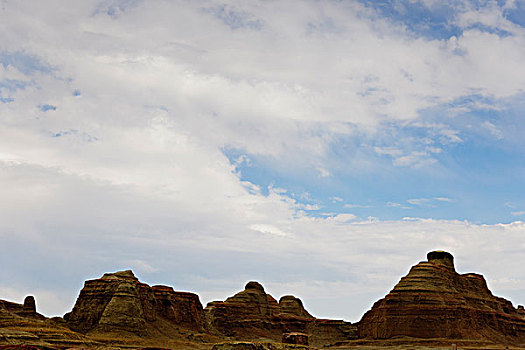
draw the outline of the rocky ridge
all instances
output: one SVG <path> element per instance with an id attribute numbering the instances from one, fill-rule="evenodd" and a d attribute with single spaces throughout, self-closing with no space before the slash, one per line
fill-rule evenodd
<path id="1" fill-rule="evenodd" d="M 317 319 L 308 312 L 299 298 L 287 294 L 278 300 L 265 291 L 261 284 L 253 281 L 246 284 L 245 289 L 222 301 L 210 302 L 204 309 L 197 294 L 175 291 L 172 287 L 159 285 L 153 286 L 140 282 L 130 270 L 104 274 L 101 278 L 86 281 L 72 311 L 60 318 L 47 318 L 37 312 L 35 299 L 29 295 L 22 304 L 0 300 L 0 347 L 34 346 L 38 349 L 97 348 L 134 348 L 211 349 L 214 343 L 216 349 L 258 349 L 325 348 L 345 346 L 397 346 L 404 343 L 439 346 L 453 342 L 474 348 L 490 348 L 495 344 L 525 345 L 525 310 L 522 305 L 515 308 L 510 302 L 491 293 L 483 276 L 476 274 L 459 274 L 455 271 L 453 255 L 442 251 L 434 251 L 427 254 L 427 260 L 415 265 L 385 297 L 375 303 L 358 324 L 337 320 Z"/>
<path id="2" fill-rule="evenodd" d="M 280 298 L 279 302 L 272 296 L 266 293 L 262 285 L 257 282 L 253 281 L 247 283 L 244 290 L 223 301 L 215 301 L 208 303 L 205 309 L 205 313 L 210 329 L 217 334 L 240 340 L 268 339 L 278 342 L 282 339 L 283 333 L 300 333 L 309 335 L 310 344 L 322 346 L 341 341 L 347 341 L 357 338 L 357 327 L 349 322 L 334 320 L 327 320 L 317 319 L 306 311 L 301 300 L 291 295 L 287 295 Z"/>

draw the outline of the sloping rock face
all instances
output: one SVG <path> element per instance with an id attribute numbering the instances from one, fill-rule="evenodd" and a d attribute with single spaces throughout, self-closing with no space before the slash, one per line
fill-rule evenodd
<path id="1" fill-rule="evenodd" d="M 36 312 L 36 304 L 35 300 L 33 296 L 27 296 L 24 301 L 24 304 L 19 304 L 3 300 L 0 300 L 0 308 L 1 314 L 5 317 L 10 317 L 7 315 L 15 315 L 28 318 L 35 319 L 43 320 L 46 318 L 42 315 Z"/>
<path id="2" fill-rule="evenodd" d="M 36 304 L 33 296 L 29 296 L 24 300 L 24 304 L 20 304 L 4 300 L 0 300 L 0 348 L 12 348 L 29 349 L 34 347 L 39 349 L 46 348 L 50 349 L 55 348 L 62 348 L 78 346 L 91 346 L 92 342 L 83 336 L 72 331 L 66 327 L 36 312 Z"/>
<path id="3" fill-rule="evenodd" d="M 442 338 L 487 339 L 498 341 L 506 341 L 525 342 L 525 315 L 517 309 L 507 300 L 494 296 L 488 288 L 484 277 L 475 273 L 459 274 L 454 269 L 453 255 L 442 251 L 435 251 L 427 254 L 427 261 L 419 263 L 410 270 L 384 299 L 377 301 L 358 323 L 359 336 L 381 339 L 397 336 L 406 336 L 422 338 Z"/>
<path id="4" fill-rule="evenodd" d="M 133 333 L 139 335 L 148 335 L 149 326 L 160 319 L 174 324 L 201 330 L 204 318 L 202 306 L 197 295 L 190 293 L 175 292 L 171 287 L 161 286 L 152 287 L 139 281 L 130 270 L 113 273 L 108 273 L 99 279 L 86 281 L 84 287 L 81 292 L 72 311 L 63 317 L 70 328 L 79 332 L 86 333 L 93 330 L 102 331 L 118 330 Z"/>
<path id="5" fill-rule="evenodd" d="M 280 298 L 279 302 L 280 312 L 306 318 L 311 318 L 309 319 L 315 318 L 307 312 L 304 307 L 301 300 L 291 295 L 287 295 Z"/>
<path id="6" fill-rule="evenodd" d="M 318 320 L 306 311 L 300 299 L 293 296 L 284 296 L 277 302 L 271 295 L 266 293 L 262 285 L 252 281 L 247 284 L 244 290 L 225 300 L 210 302 L 205 309 L 206 320 L 210 330 L 225 336 L 240 340 L 270 340 L 278 342 L 282 340 L 283 333 L 301 333 L 312 335 L 313 345 L 319 345 L 357 338 L 357 330 L 356 326 L 344 321 Z M 353 331 L 348 331 L 349 327 Z"/>

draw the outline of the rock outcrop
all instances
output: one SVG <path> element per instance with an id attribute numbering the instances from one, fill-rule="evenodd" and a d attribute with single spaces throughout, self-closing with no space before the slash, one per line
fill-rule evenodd
<path id="1" fill-rule="evenodd" d="M 156 308 L 158 316 L 165 318 L 167 320 L 176 324 L 185 326 L 188 328 L 202 331 L 204 328 L 204 316 L 203 307 L 198 296 L 194 293 L 174 291 L 172 287 L 158 285 L 152 287 L 152 288 L 156 302 Z"/>
<path id="2" fill-rule="evenodd" d="M 275 298 L 266 292 L 261 284 L 252 281 L 247 283 L 244 290 L 223 301 L 209 302 L 205 309 L 206 319 L 210 330 L 222 335 L 239 340 L 272 340 L 277 342 L 281 341 L 284 333 L 300 333 L 310 335 L 312 340 L 311 344 L 320 345 L 353 339 L 357 338 L 357 330 L 356 326 L 344 321 L 322 320 L 317 319 L 308 313 L 304 308 L 301 300 L 293 296 L 284 296 L 277 302 Z"/>
<path id="3" fill-rule="evenodd" d="M 279 299 L 279 304 L 280 312 L 286 314 L 312 319 L 315 318 L 307 312 L 304 307 L 301 300 L 295 296 L 289 295 L 285 295 Z"/>
<path id="4" fill-rule="evenodd" d="M 24 304 L 20 304 L 3 300 L 0 300 L 0 311 L 4 311 L 1 313 L 6 316 L 9 315 L 15 315 L 19 316 L 34 319 L 43 320 L 46 318 L 42 315 L 36 312 L 36 304 L 35 300 L 33 296 L 27 296 L 24 301 Z"/>
<path id="5" fill-rule="evenodd" d="M 303 333 L 298 333 L 294 332 L 296 333 L 284 333 L 282 337 L 282 343 L 291 344 L 305 345 L 309 345 L 308 340 L 308 335 Z"/>
<path id="6" fill-rule="evenodd" d="M 204 316 L 202 306 L 196 294 L 183 292 L 175 292 L 171 287 L 163 286 L 152 287 L 139 281 L 130 270 L 113 273 L 107 273 L 98 279 L 86 281 L 84 287 L 81 292 L 72 311 L 63 317 L 70 328 L 79 332 L 86 333 L 94 330 L 98 332 L 109 331 L 123 331 L 143 336 L 151 335 L 152 328 L 158 328 L 155 323 L 161 321 L 199 331 L 203 329 Z"/>
<path id="7" fill-rule="evenodd" d="M 78 346 L 91 346 L 93 342 L 79 334 L 73 332 L 63 325 L 36 312 L 36 305 L 34 297 L 30 296 L 25 298 L 24 304 L 20 304 L 4 300 L 0 300 L 0 348 L 7 349 L 29 349 L 33 348 L 38 349 L 45 349 L 62 348 Z"/>
<path id="8" fill-rule="evenodd" d="M 269 342 L 235 342 L 225 342 L 214 344 L 211 350 L 309 350 L 308 346 L 299 345 L 295 344 L 275 343 Z"/>
<path id="9" fill-rule="evenodd" d="M 455 271 L 453 257 L 449 252 L 435 251 L 427 254 L 427 260 L 412 267 L 407 276 L 403 277 L 388 295 L 374 304 L 371 310 L 364 315 L 358 325 L 360 337 L 380 339 L 402 336 L 425 338 L 488 339 L 498 342 L 508 341 L 525 342 L 525 315 L 508 301 L 502 298 L 494 296 L 488 288 L 484 277 L 475 273 L 459 274 Z"/>

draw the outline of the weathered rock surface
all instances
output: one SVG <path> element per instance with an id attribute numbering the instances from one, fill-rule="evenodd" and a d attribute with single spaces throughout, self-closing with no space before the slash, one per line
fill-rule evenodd
<path id="1" fill-rule="evenodd" d="M 266 293 L 262 285 L 252 281 L 247 284 L 244 290 L 223 301 L 209 302 L 205 309 L 206 319 L 210 329 L 222 335 L 234 338 L 238 340 L 257 340 L 270 339 L 277 342 L 281 341 L 283 333 L 301 333 L 312 335 L 312 344 L 324 344 L 353 339 L 357 338 L 357 330 L 356 326 L 343 321 L 318 320 L 307 312 L 304 308 L 301 300 L 293 296 L 285 296 L 280 299 L 279 303 L 270 295 Z M 354 331 L 347 331 L 350 327 Z"/>
<path id="2" fill-rule="evenodd" d="M 37 319 L 42 320 L 46 317 L 36 312 L 36 304 L 35 300 L 33 296 L 29 296 L 24 299 L 24 304 L 19 304 L 3 300 L 0 300 L 0 315 L 4 314 L 4 317 L 9 317 L 6 315 L 16 315 L 33 319 Z M 0 317 L 0 323 L 2 318 Z"/>
<path id="3" fill-rule="evenodd" d="M 280 312 L 289 314 L 301 317 L 309 318 L 313 319 L 314 317 L 307 312 L 304 307 L 301 300 L 294 296 L 290 295 L 286 295 L 281 297 L 279 301 Z"/>
<path id="4" fill-rule="evenodd" d="M 388 295 L 374 304 L 371 310 L 364 315 L 358 325 L 360 336 L 382 339 L 398 336 L 407 336 L 421 338 L 450 338 L 473 339 L 488 339 L 501 342 L 506 341 L 525 342 L 525 315 L 505 299 L 492 295 L 483 276 L 474 273 L 459 274 L 455 271 L 452 255 L 442 251 L 428 252 L 427 260 L 412 267 L 407 276 L 403 277 Z"/>
<path id="5" fill-rule="evenodd" d="M 192 293 L 176 292 L 170 287 L 164 286 L 158 286 L 152 287 L 139 281 L 130 270 L 113 273 L 108 273 L 99 279 L 86 281 L 72 311 L 64 316 L 69 327 L 76 331 L 84 333 L 94 330 L 98 332 L 109 331 L 124 331 L 144 336 L 151 335 L 154 329 L 163 328 L 156 324 L 162 322 L 174 325 L 192 328 L 198 331 L 202 331 L 204 316 L 202 306 L 197 295 Z"/>
<path id="6" fill-rule="evenodd" d="M 156 285 L 152 287 L 155 297 L 157 314 L 162 317 L 176 324 L 185 326 L 191 329 L 202 330 L 204 329 L 204 316 L 203 307 L 197 294 L 186 292 L 180 292 L 174 291 L 172 287 Z"/>
<path id="7" fill-rule="evenodd" d="M 36 312 L 36 305 L 33 297 L 26 297 L 24 304 L 19 304 L 3 300 L 0 300 L 0 348 L 7 349 L 13 349 L 17 348 L 22 349 L 38 348 L 39 349 L 46 348 L 50 349 L 56 347 L 70 347 L 78 345 L 90 346 L 93 342 L 79 334 L 73 332 L 65 326 L 55 322 L 53 319 L 48 319 L 44 316 Z"/>
<path id="8" fill-rule="evenodd" d="M 263 342 L 225 342 L 221 343 L 213 344 L 212 350 L 295 350 L 308 350 L 308 346 L 292 344 L 277 343 Z"/>
<path id="9" fill-rule="evenodd" d="M 284 333 L 282 337 L 282 343 L 291 344 L 308 345 L 308 335 L 303 333 L 291 332 L 293 333 Z"/>

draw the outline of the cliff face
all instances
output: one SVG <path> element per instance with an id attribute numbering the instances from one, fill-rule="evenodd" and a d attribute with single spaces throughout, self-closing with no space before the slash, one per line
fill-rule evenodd
<path id="1" fill-rule="evenodd" d="M 455 271 L 452 255 L 446 252 L 438 251 L 428 253 L 426 262 L 422 262 L 411 268 L 410 272 L 400 281 L 386 297 L 376 302 L 370 311 L 365 314 L 358 325 L 360 337 L 387 338 L 401 335 L 422 338 L 443 338 L 488 339 L 499 341 L 510 339 L 525 341 L 525 315 L 513 306 L 509 301 L 492 295 L 483 276 L 476 274 L 459 274 Z"/>
<path id="2" fill-rule="evenodd" d="M 72 311 L 64 316 L 69 327 L 76 331 L 84 333 L 94 330 L 101 331 L 121 330 L 139 335 L 147 335 L 150 326 L 157 321 L 163 321 L 197 330 L 202 330 L 204 317 L 202 306 L 196 294 L 173 291 L 172 287 L 160 286 L 151 287 L 139 281 L 130 270 L 113 273 L 109 273 L 98 279 L 86 281 L 84 287 L 81 292 Z"/>
<path id="3" fill-rule="evenodd" d="M 301 300 L 293 296 L 284 296 L 277 302 L 275 298 L 265 292 L 264 288 L 258 282 L 249 282 L 244 290 L 225 300 L 210 302 L 205 309 L 206 320 L 211 331 L 240 340 L 269 339 L 276 341 L 281 341 L 283 333 L 299 332 L 307 335 L 312 339 L 311 344 L 318 345 L 353 339 L 357 338 L 357 328 L 348 322 L 332 320 L 319 320 L 309 314 L 304 308 Z"/>
<path id="4" fill-rule="evenodd" d="M 204 316 L 203 307 L 199 299 L 198 295 L 187 292 L 180 292 L 174 291 L 172 287 L 158 285 L 152 287 L 152 288 L 156 302 L 156 308 L 157 315 L 175 324 L 186 326 L 188 328 L 198 330 L 203 330 L 204 326 Z"/>

